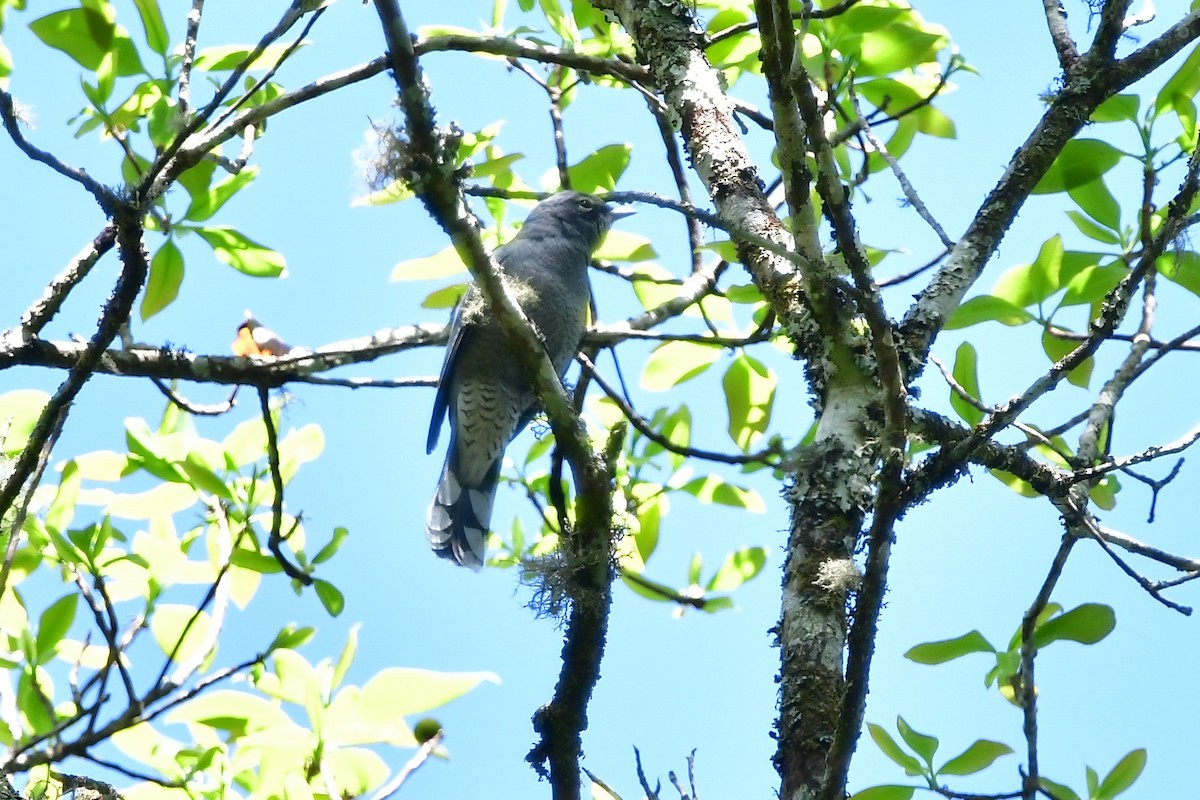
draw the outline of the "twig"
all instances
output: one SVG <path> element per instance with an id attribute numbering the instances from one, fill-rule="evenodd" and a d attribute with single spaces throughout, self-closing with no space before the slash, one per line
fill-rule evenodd
<path id="1" fill-rule="evenodd" d="M 1037 721 L 1037 696 L 1034 664 L 1037 651 L 1035 632 L 1038 619 L 1046 607 L 1077 537 L 1070 531 L 1074 523 L 1068 520 L 1065 533 L 1045 579 L 1035 599 L 1024 614 L 1021 630 L 1021 665 L 1019 695 L 1023 716 L 1023 729 L 1026 741 L 1027 771 L 1024 777 L 1022 796 L 1025 800 L 1034 800 L 1039 784 L 1038 734 Z"/>
<path id="2" fill-rule="evenodd" d="M 986 414 L 993 412 L 995 408 L 970 394 L 953 375 L 951 371 L 940 359 L 932 355 L 928 358 L 939 370 L 945 381 L 955 394 L 974 408 Z M 1067 460 L 1071 458 L 1071 453 L 1065 451 L 1042 432 L 1033 427 L 1015 419 L 1011 424 L 1027 436 L 1030 441 L 1046 446 Z"/>
<path id="3" fill-rule="evenodd" d="M 268 464 L 273 487 L 271 528 L 268 540 L 268 547 L 285 573 L 291 578 L 309 586 L 312 582 L 312 576 L 292 563 L 282 549 L 285 538 L 282 533 L 283 494 L 283 484 L 277 434 L 270 406 L 269 391 L 266 387 L 259 387 L 258 392 L 261 414 L 267 435 Z"/>
<path id="4" fill-rule="evenodd" d="M 950 250 L 943 250 L 942 252 L 924 264 L 910 270 L 877 282 L 880 288 L 885 288 L 901 284 L 926 272 L 936 266 L 949 254 Z"/>
<path id="5" fill-rule="evenodd" d="M 97 756 L 89 751 L 79 755 L 83 759 L 116 772 L 130 778 L 155 784 L 161 787 L 179 789 L 186 786 L 186 780 L 167 780 L 149 773 L 140 771 L 121 763 L 108 760 Z M 120 797 L 119 793 L 116 797 Z"/>
<path id="6" fill-rule="evenodd" d="M 581 769 L 588 777 L 591 782 L 601 788 L 614 800 L 622 800 L 619 794 L 608 784 L 585 767 Z"/>
<path id="7" fill-rule="evenodd" d="M 226 401 L 215 404 L 195 404 L 180 395 L 158 378 L 151 377 L 151 381 L 168 400 L 174 405 L 190 414 L 198 416 L 217 416 L 228 412 L 234 408 L 237 394 L 241 386 L 235 386 Z"/>
<path id="8" fill-rule="evenodd" d="M 689 606 L 701 610 L 707 606 L 707 600 L 702 597 L 689 596 L 675 591 L 647 579 L 641 573 L 625 568 L 620 568 L 621 577 L 658 596 L 682 606 Z"/>
<path id="9" fill-rule="evenodd" d="M 1044 12 L 1051 39 L 1058 56 L 1059 63 L 1064 72 L 1072 68 L 1079 57 L 1068 27 L 1066 12 L 1060 0 L 1043 0 Z"/>
<path id="10" fill-rule="evenodd" d="M 192 116 L 187 118 L 179 131 L 139 182 L 134 191 L 134 196 L 145 202 L 160 196 L 173 179 L 175 174 L 185 168 L 187 159 L 177 159 L 178 155 L 196 156 L 194 151 L 184 153 L 183 149 L 189 138 L 203 127 L 239 82 L 243 74 L 265 51 L 271 44 L 283 36 L 305 13 L 300 10 L 301 0 L 293 0 L 274 27 L 263 36 L 247 56 L 237 64 L 206 105 Z"/>
<path id="11" fill-rule="evenodd" d="M 37 336 L 56 314 L 72 289 L 87 276 L 91 269 L 100 258 L 111 250 L 116 241 L 116 227 L 110 221 L 89 246 L 85 247 L 46 288 L 41 299 L 30 306 L 21 316 L 21 327 L 23 335 Z"/>
<path id="12" fill-rule="evenodd" d="M 180 70 L 178 89 L 178 112 L 181 118 L 186 120 L 190 112 L 191 102 L 191 74 L 194 63 L 195 53 L 205 0 L 194 0 L 187 18 L 187 27 Z"/>
<path id="13" fill-rule="evenodd" d="M 1131 466 L 1149 461 L 1168 455 L 1184 451 L 1200 440 L 1200 423 L 1184 435 L 1171 443 L 1150 447 L 1140 453 L 1110 460 L 1094 466 L 1075 470 L 1071 478 L 1072 482 L 1090 481 L 1117 470 L 1124 470 Z M 1172 479 L 1182 463 L 1182 458 L 1165 482 Z M 1153 481 L 1147 479 L 1142 482 L 1154 485 Z"/>
<path id="14" fill-rule="evenodd" d="M 1084 527 L 1088 533 L 1123 572 L 1130 577 L 1153 598 L 1165 606 L 1186 616 L 1191 616 L 1193 609 L 1174 602 L 1163 596 L 1156 585 L 1139 573 L 1114 551 L 1104 536 L 1101 535 L 1097 524 L 1089 514 L 1084 520 Z"/>
<path id="15" fill-rule="evenodd" d="M 21 537 L 31 501 L 49 462 L 50 455 L 61 431 L 59 426 L 43 445 L 30 481 L 23 498 L 12 518 L 5 550 L 3 562 L 0 566 L 0 597 L 4 596 Z"/>
<path id="16" fill-rule="evenodd" d="M 778 447 L 772 446 L 752 454 L 726 454 L 677 444 L 653 429 L 650 425 L 630 404 L 625 398 L 600 375 L 594 363 L 585 354 L 579 353 L 576 358 L 583 368 L 609 398 L 614 402 L 637 431 L 670 452 L 725 464 L 776 463 L 781 454 Z"/>
<path id="17" fill-rule="evenodd" d="M 651 790 L 643 768 L 639 749 L 634 745 L 636 772 L 641 786 L 646 796 L 646 800 L 659 800 L 659 793 L 661 789 L 661 781 L 656 781 L 655 789 Z"/>
<path id="18" fill-rule="evenodd" d="M 95 623 L 106 641 L 109 650 L 107 662 L 103 670 L 106 672 L 115 664 L 127 695 L 127 702 L 133 704 L 137 702 L 137 694 L 132 678 L 123 661 L 124 655 L 117 639 L 118 624 L 115 609 L 106 591 L 102 591 L 105 582 L 98 570 L 91 573 L 97 594 L 101 596 L 100 601 L 88 586 L 82 573 L 72 569 L 74 582 L 92 611 Z"/>
<path id="19" fill-rule="evenodd" d="M 510 57 L 508 61 L 509 65 L 533 81 L 547 96 L 549 103 L 549 112 L 552 128 L 552 138 L 556 156 L 555 161 L 558 173 L 560 187 L 565 190 L 571 188 L 568 159 L 563 128 L 561 100 L 563 92 L 535 72 L 518 58 Z"/>
<path id="20" fill-rule="evenodd" d="M 891 155 L 886 146 L 874 133 L 869 123 L 862 114 L 857 97 L 852 90 L 851 98 L 857 119 L 862 126 L 862 130 L 876 155 L 880 156 L 888 165 L 896 178 L 906 199 L 920 217 L 936 234 L 947 252 L 951 252 L 956 244 L 946 233 L 941 225 L 928 209 L 914 188 L 895 157 Z"/>
<path id="21" fill-rule="evenodd" d="M 371 361 L 388 354 L 445 343 L 446 325 L 426 324 L 383 330 L 371 335 L 332 343 L 311 351 L 271 359 L 255 359 L 231 356 L 199 355 L 177 350 L 141 348 L 104 350 L 96 362 L 93 371 L 104 374 L 186 380 L 200 383 L 262 385 L 274 388 L 290 382 L 338 385 L 376 385 L 363 379 L 317 379 L 312 375 L 347 365 Z M 0 335 L 0 368 L 14 364 L 73 369 L 83 364 L 89 356 L 88 345 L 77 342 L 34 340 L 22 341 Z M 424 377 L 400 382 L 396 385 L 426 385 Z"/>
<path id="22" fill-rule="evenodd" d="M 44 447 L 58 436 L 73 401 L 94 371 L 104 350 L 116 336 L 119 328 L 128 319 L 134 301 L 146 278 L 148 266 L 143 246 L 139 215 L 132 209 L 123 207 L 115 222 L 118 230 L 117 239 L 124 267 L 112 293 L 104 305 L 96 332 L 90 340 L 78 364 L 74 366 L 45 407 L 37 422 L 23 451 L 13 463 L 11 471 L 0 490 L 0 517 L 7 511 L 34 469 Z"/>
<path id="23" fill-rule="evenodd" d="M 49 152 L 39 149 L 27 140 L 21 130 L 12 95 L 0 88 L 0 121 L 17 147 L 31 159 L 46 165 L 61 175 L 79 184 L 87 190 L 106 213 L 111 215 L 117 202 L 116 198 L 112 191 L 94 179 L 83 170 L 66 164 Z"/>
<path id="24" fill-rule="evenodd" d="M 1129 468 L 1123 468 L 1122 472 L 1151 488 L 1152 494 L 1148 515 L 1147 524 L 1154 524 L 1157 502 L 1160 492 L 1177 477 L 1186 459 L 1180 457 L 1166 476 L 1161 479 L 1153 479 L 1140 474 Z"/>
<path id="25" fill-rule="evenodd" d="M 257 92 L 269 83 L 282 65 L 291 57 L 304 41 L 318 20 L 324 13 L 328 6 L 322 6 L 313 13 L 299 35 L 282 53 L 272 66 L 236 101 L 213 123 L 214 127 L 219 125 L 231 116 Z"/>
<path id="26" fill-rule="evenodd" d="M 795 20 L 818 19 L 828 19 L 844 13 L 850 8 L 857 4 L 861 0 L 844 0 L 825 9 L 809 8 L 803 11 L 792 12 L 791 19 Z M 736 35 L 754 30 L 759 26 L 758 20 L 751 20 L 727 28 L 709 37 L 705 47 L 711 47 L 719 42 Z"/>
<path id="27" fill-rule="evenodd" d="M 417 751 L 401 769 L 371 797 L 371 800 L 387 800 L 395 794 L 412 774 L 425 763 L 441 743 L 444 735 L 443 731 L 439 730 L 429 739 L 420 745 Z"/>

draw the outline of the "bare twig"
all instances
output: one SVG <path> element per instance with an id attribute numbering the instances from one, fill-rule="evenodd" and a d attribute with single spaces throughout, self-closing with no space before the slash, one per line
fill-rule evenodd
<path id="1" fill-rule="evenodd" d="M 417 751 L 401 769 L 372 796 L 370 800 L 387 800 L 393 796 L 413 773 L 423 765 L 439 746 L 444 736 L 443 731 L 439 730 L 432 737 L 421 744 Z"/>
<path id="2" fill-rule="evenodd" d="M 777 463 L 781 454 L 777 446 L 771 446 L 758 452 L 747 454 L 728 454 L 705 450 L 677 444 L 653 429 L 650 425 L 631 405 L 628 400 L 624 397 L 600 375 L 594 363 L 585 354 L 579 353 L 576 358 L 587 373 L 616 405 L 637 431 L 670 452 L 720 463 L 731 464 L 763 463 L 768 464 Z"/>
<path id="3" fill-rule="evenodd" d="M 149 268 L 142 244 L 142 233 L 139 215 L 132 209 L 122 208 L 117 220 L 117 240 L 124 267 L 113 292 L 104 305 L 96 332 L 88 343 L 79 363 L 72 367 L 68 375 L 47 404 L 34 427 L 26 447 L 13 463 L 11 471 L 0 490 L 0 517 L 6 512 L 35 468 L 44 447 L 58 435 L 73 401 L 95 370 L 105 349 L 116 336 L 119 328 L 128 319 L 133 303 L 145 280 Z"/>
<path id="4" fill-rule="evenodd" d="M 0 121 L 14 143 L 30 159 L 46 165 L 61 175 L 79 184 L 89 192 L 104 211 L 111 214 L 116 202 L 115 196 L 111 190 L 94 179 L 83 170 L 66 164 L 50 153 L 40 149 L 27 140 L 21 130 L 20 123 L 12 95 L 0 88 Z"/>
<path id="5" fill-rule="evenodd" d="M 151 381 L 168 400 L 174 405 L 190 414 L 198 416 L 217 416 L 228 412 L 234 408 L 237 394 L 240 386 L 235 386 L 227 400 L 216 404 L 195 404 L 178 394 L 173 388 L 168 386 L 160 379 L 151 377 Z"/>
<path id="6" fill-rule="evenodd" d="M 268 540 L 268 547 L 285 573 L 290 577 L 305 585 L 310 585 L 313 579 L 310 575 L 292 562 L 283 551 L 282 546 L 287 537 L 283 535 L 282 528 L 283 502 L 284 494 L 277 433 L 270 405 L 269 390 L 265 387 L 259 387 L 258 392 L 261 415 L 267 435 L 268 466 L 273 488 L 271 527 Z"/>
<path id="7" fill-rule="evenodd" d="M 194 0 L 187 18 L 187 28 L 184 41 L 183 55 L 181 61 L 178 88 L 178 112 L 181 118 L 186 120 L 190 112 L 191 104 L 191 73 L 193 68 L 198 35 L 203 13 L 204 0 Z"/>
<path id="8" fill-rule="evenodd" d="M 58 276 L 53 279 L 44 292 L 42 297 L 25 311 L 21 318 L 22 335 L 37 336 L 49 321 L 55 316 L 72 289 L 85 278 L 97 261 L 113 247 L 116 241 L 116 227 L 110 221 L 89 246 L 85 247 Z"/>

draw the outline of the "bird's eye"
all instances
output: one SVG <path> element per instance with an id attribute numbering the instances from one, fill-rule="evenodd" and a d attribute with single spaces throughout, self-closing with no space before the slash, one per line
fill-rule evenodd
<path id="1" fill-rule="evenodd" d="M 585 211 L 589 211 L 594 209 L 596 205 L 596 201 L 590 197 L 582 197 L 578 202 L 580 209 Z"/>

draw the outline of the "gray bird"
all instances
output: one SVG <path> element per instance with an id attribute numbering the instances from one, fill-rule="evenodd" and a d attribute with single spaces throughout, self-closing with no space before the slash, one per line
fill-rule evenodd
<path id="1" fill-rule="evenodd" d="M 433 550 L 440 556 L 476 570 L 482 568 L 494 497 L 505 447 L 528 424 L 537 409 L 537 398 L 477 287 L 472 285 L 454 314 L 427 441 L 427 453 L 434 451 L 444 415 L 449 414 L 451 438 L 439 485 L 427 514 L 426 535 Z M 565 190 L 539 203 L 529 214 L 518 234 L 493 254 L 527 317 L 535 326 L 560 377 L 566 372 L 584 336 L 589 294 L 587 271 L 593 253 L 616 218 L 628 215 L 589 195 Z"/>

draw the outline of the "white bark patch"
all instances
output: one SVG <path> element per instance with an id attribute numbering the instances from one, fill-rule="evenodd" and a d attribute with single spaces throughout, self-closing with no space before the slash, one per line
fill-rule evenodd
<path id="1" fill-rule="evenodd" d="M 815 581 L 818 586 L 830 593 L 840 597 L 851 591 L 856 591 L 862 580 L 862 574 L 855 563 L 850 559 L 828 559 L 818 567 L 817 576 Z"/>

